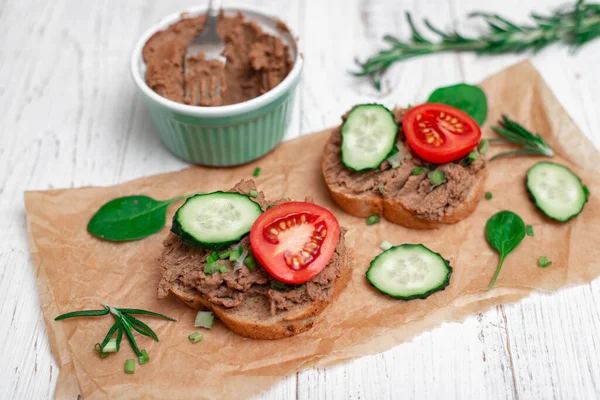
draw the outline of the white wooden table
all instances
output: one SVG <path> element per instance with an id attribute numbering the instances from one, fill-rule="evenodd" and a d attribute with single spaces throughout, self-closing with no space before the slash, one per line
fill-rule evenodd
<path id="1" fill-rule="evenodd" d="M 162 16 L 196 4 L 194 0 L 160 1 L 124 0 L 0 0 L 0 399 L 39 399 L 52 397 L 59 372 L 49 350 L 28 250 L 23 199 L 23 190 L 117 184 L 138 177 L 181 169 L 187 165 L 171 155 L 161 144 L 135 90 L 128 71 L 129 54 L 139 34 Z M 447 324 L 385 353 L 362 358 L 332 368 L 308 370 L 288 377 L 259 397 L 266 399 L 427 399 L 445 398 L 600 399 L 600 279 L 593 283 L 547 295 L 535 295 L 515 305 L 500 306 L 456 324 Z M 402 13 L 410 9 L 419 21 L 425 16 L 442 26 L 450 26 L 476 8 L 499 12 L 522 21 L 527 10 L 545 10 L 563 0 L 450 0 L 428 1 L 310 0 L 249 0 L 271 10 L 294 27 L 301 40 L 306 62 L 294 119 L 286 138 L 292 138 L 337 124 L 341 114 L 356 102 L 379 101 L 404 105 L 423 101 L 433 88 L 461 81 L 475 82 L 523 58 L 519 56 L 476 57 L 472 55 L 447 54 L 410 61 L 393 68 L 387 76 L 384 94 L 375 93 L 367 83 L 347 75 L 356 55 L 367 55 L 378 47 L 384 33 L 406 35 L 408 29 Z M 600 147 L 600 40 L 570 57 L 564 47 L 551 47 L 532 59 L 569 113 L 589 137 Z M 470 22 L 468 30 L 481 25 Z"/>

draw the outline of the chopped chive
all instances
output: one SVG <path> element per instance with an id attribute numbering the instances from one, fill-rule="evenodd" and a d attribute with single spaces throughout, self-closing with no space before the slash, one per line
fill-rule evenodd
<path id="1" fill-rule="evenodd" d="M 234 262 L 232 261 L 236 261 L 243 252 L 244 248 L 240 245 L 237 250 L 233 250 L 229 255 L 229 261 Z"/>
<path id="2" fill-rule="evenodd" d="M 476 151 L 472 151 L 468 154 L 467 159 L 471 162 L 479 158 L 479 153 Z"/>
<path id="3" fill-rule="evenodd" d="M 149 356 L 146 350 L 144 349 L 142 350 L 141 351 L 142 355 L 138 357 L 138 360 L 140 365 L 144 365 L 146 363 L 150 360 Z"/>
<path id="4" fill-rule="evenodd" d="M 206 259 L 207 263 L 212 263 L 216 262 L 219 258 L 219 254 L 217 252 L 213 251 Z"/>
<path id="5" fill-rule="evenodd" d="M 261 169 L 260 167 L 256 167 L 253 173 L 254 178 L 255 177 L 258 177 L 260 175 Z"/>
<path id="6" fill-rule="evenodd" d="M 483 139 L 479 142 L 478 147 L 478 149 L 479 153 L 483 155 L 486 154 L 489 148 L 489 140 L 485 139 Z"/>
<path id="7" fill-rule="evenodd" d="M 424 172 L 425 170 L 425 168 L 421 167 L 417 167 L 412 170 L 412 175 L 418 175 Z"/>
<path id="8" fill-rule="evenodd" d="M 124 372 L 127 374 L 134 374 L 135 368 L 135 360 L 131 359 L 127 359 L 129 360 L 126 360 Z"/>
<path id="9" fill-rule="evenodd" d="M 493 196 L 491 192 L 485 192 L 485 199 L 490 200 L 491 200 Z"/>
<path id="10" fill-rule="evenodd" d="M 250 252 L 244 260 L 244 265 L 249 269 L 247 270 L 253 271 L 256 267 L 256 259 Z"/>
<path id="11" fill-rule="evenodd" d="M 194 325 L 195 327 L 212 328 L 214 324 L 214 315 L 212 312 L 208 311 L 199 311 L 196 316 Z"/>
<path id="12" fill-rule="evenodd" d="M 390 162 L 390 164 L 392 169 L 396 169 L 400 167 L 401 166 L 401 162 L 399 161 L 394 161 L 396 160 Z"/>
<path id="13" fill-rule="evenodd" d="M 217 263 L 218 262 L 214 262 L 212 263 L 206 264 L 204 268 L 204 273 L 207 274 L 213 274 L 217 272 L 223 273 L 227 273 L 228 271 L 227 267 L 225 265 Z"/>
<path id="14" fill-rule="evenodd" d="M 289 286 L 286 283 L 278 281 L 279 280 L 271 280 L 270 283 L 271 288 L 279 292 L 286 292 L 289 290 Z"/>
<path id="15" fill-rule="evenodd" d="M 427 175 L 431 185 L 433 186 L 437 186 L 445 182 L 445 175 L 444 171 L 437 169 L 436 170 L 430 171 Z"/>
<path id="16" fill-rule="evenodd" d="M 117 352 L 118 351 L 117 344 L 117 339 L 115 338 L 113 338 L 108 341 L 108 343 L 102 348 L 102 352 L 105 353 Z"/>
<path id="17" fill-rule="evenodd" d="M 384 240 L 379 246 L 381 250 L 386 251 L 390 249 L 393 245 L 392 243 L 386 240 Z"/>
<path id="18" fill-rule="evenodd" d="M 527 225 L 526 227 L 526 231 L 527 235 L 532 237 L 534 236 L 534 232 L 533 227 L 532 225 Z"/>
<path id="19" fill-rule="evenodd" d="M 250 190 L 249 193 L 248 193 L 250 197 L 257 197 L 258 195 L 258 191 L 254 190 Z"/>
<path id="20" fill-rule="evenodd" d="M 298 284 L 294 285 L 294 290 L 301 290 L 305 288 L 305 284 L 304 283 L 302 284 Z"/>
<path id="21" fill-rule="evenodd" d="M 591 193 L 588 187 L 584 185 L 583 188 L 584 194 L 586 198 L 587 200 L 591 194 Z"/>
<path id="22" fill-rule="evenodd" d="M 381 194 L 384 194 L 385 188 L 384 189 L 384 184 L 380 183 L 378 185 L 378 189 Z"/>
<path id="23" fill-rule="evenodd" d="M 229 250 L 224 252 L 219 255 L 219 259 L 225 259 L 229 257 L 232 252 L 233 251 Z"/>
<path id="24" fill-rule="evenodd" d="M 413 106 L 410 102 L 407 106 L 407 109 L 409 109 L 413 108 Z"/>
<path id="25" fill-rule="evenodd" d="M 269 205 L 268 207 L 267 205 L 267 210 L 272 208 L 275 206 L 273 205 Z"/>
<path id="26" fill-rule="evenodd" d="M 547 267 L 551 265 L 552 265 L 552 261 L 548 260 L 549 259 L 545 256 L 540 256 L 538 260 L 538 267 L 543 268 Z"/>
<path id="27" fill-rule="evenodd" d="M 377 215 L 373 215 L 369 217 L 368 217 L 366 221 L 367 225 L 372 225 L 377 223 L 380 221 L 380 217 Z"/>
<path id="28" fill-rule="evenodd" d="M 188 338 L 190 341 L 190 342 L 194 344 L 202 340 L 203 336 L 203 334 L 199 332 L 195 332 L 195 333 L 189 335 Z"/>

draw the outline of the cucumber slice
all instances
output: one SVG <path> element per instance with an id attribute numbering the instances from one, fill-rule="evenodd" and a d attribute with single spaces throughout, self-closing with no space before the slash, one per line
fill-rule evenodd
<path id="1" fill-rule="evenodd" d="M 183 242 L 192 246 L 214 250 L 219 250 L 239 241 L 244 236 L 249 233 L 254 222 L 261 215 L 262 210 L 258 204 L 245 195 L 237 193 L 219 191 L 206 194 L 198 194 L 189 198 L 177 211 L 174 217 L 171 231 L 180 237 Z"/>
<path id="2" fill-rule="evenodd" d="M 449 285 L 452 269 L 448 261 L 439 254 L 420 244 L 404 244 L 390 248 L 383 252 L 372 261 L 366 273 L 367 281 L 382 293 L 397 299 L 408 300 L 419 298 L 424 299 L 436 292 L 442 290 Z"/>
<path id="3" fill-rule="evenodd" d="M 348 168 L 357 171 L 372 169 L 377 169 L 380 165 L 390 154 L 394 150 L 398 129 L 393 113 L 381 104 L 362 104 L 354 107 L 349 113 L 341 129 L 342 140 L 341 151 L 343 164 Z"/>
<path id="4" fill-rule="evenodd" d="M 552 162 L 540 161 L 533 165 L 527 172 L 526 186 L 536 206 L 546 215 L 550 218 L 561 222 L 565 222 L 581 213 L 588 198 L 586 191 L 579 177 L 566 167 Z"/>

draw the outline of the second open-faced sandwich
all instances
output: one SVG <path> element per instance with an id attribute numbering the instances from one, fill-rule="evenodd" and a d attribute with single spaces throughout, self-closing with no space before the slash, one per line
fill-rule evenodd
<path id="1" fill-rule="evenodd" d="M 174 216 L 172 231 L 164 242 L 164 248 L 161 258 L 162 278 L 157 292 L 160 299 L 172 292 L 192 308 L 212 310 L 217 317 L 233 331 L 243 336 L 260 339 L 277 339 L 295 335 L 309 329 L 320 319 L 320 315 L 345 288 L 351 276 L 350 262 L 351 256 L 345 245 L 345 229 L 340 226 L 335 216 L 326 209 L 315 204 L 308 198 L 303 203 L 287 200 L 267 201 L 262 192 L 258 192 L 252 180 L 240 181 L 231 191 L 200 194 L 190 197 Z"/>
<path id="2" fill-rule="evenodd" d="M 409 109 L 396 109 L 391 111 L 379 104 L 364 104 L 355 106 L 344 116 L 342 125 L 334 130 L 324 149 L 322 169 L 326 183 L 333 198 L 348 213 L 361 217 L 381 215 L 393 222 L 411 228 L 432 229 L 445 224 L 456 223 L 472 213 L 482 197 L 484 182 L 487 175 L 486 160 L 477 150 L 481 135 L 480 127 L 469 115 L 453 107 L 441 104 L 428 103 Z"/>

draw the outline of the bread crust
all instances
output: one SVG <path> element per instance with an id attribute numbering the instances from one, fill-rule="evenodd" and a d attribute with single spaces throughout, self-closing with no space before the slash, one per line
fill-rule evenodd
<path id="1" fill-rule="evenodd" d="M 333 294 L 331 298 L 325 301 L 316 301 L 268 317 L 263 320 L 244 318 L 242 311 L 246 301 L 259 301 L 263 299 L 250 298 L 237 307 L 230 309 L 212 303 L 197 292 L 185 291 L 175 286 L 170 287 L 171 292 L 191 308 L 198 310 L 209 309 L 232 331 L 242 336 L 255 339 L 275 340 L 293 336 L 308 330 L 321 320 L 323 311 L 335 300 L 346 287 L 352 276 L 351 264 L 353 259 L 352 251 L 347 249 L 343 257 L 340 276 L 337 277 L 334 283 Z"/>

